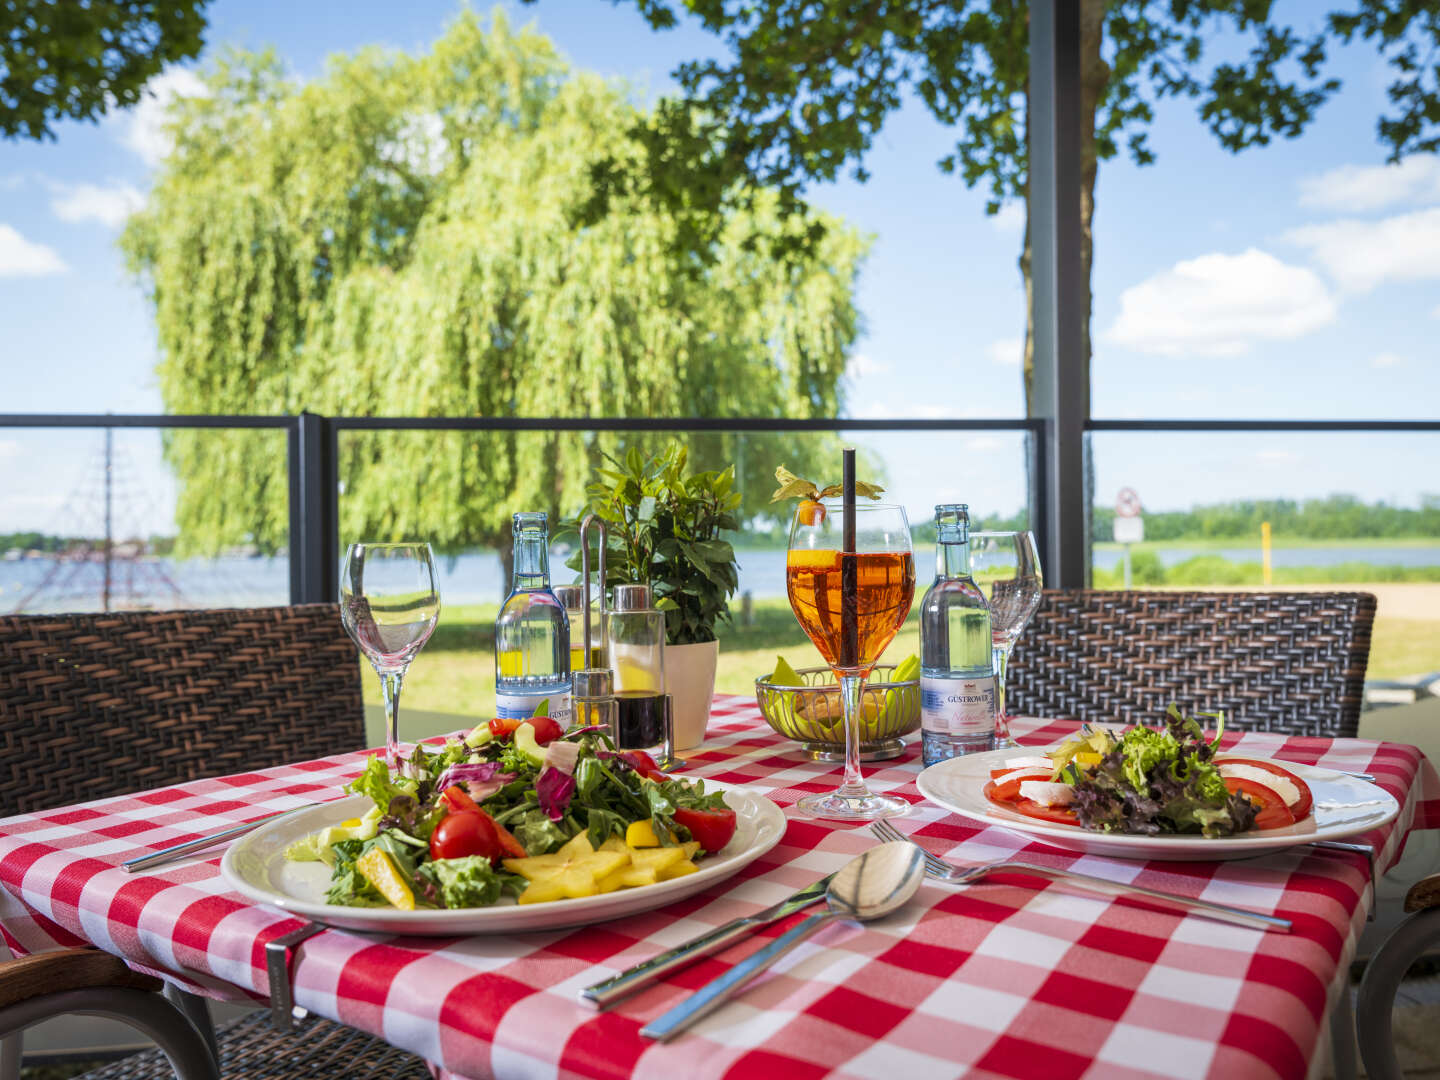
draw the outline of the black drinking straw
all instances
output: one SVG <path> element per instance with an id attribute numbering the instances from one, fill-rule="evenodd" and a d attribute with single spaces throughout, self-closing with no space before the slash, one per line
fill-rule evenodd
<path id="1" fill-rule="evenodd" d="M 853 670 L 859 666 L 858 617 L 857 603 L 858 593 L 858 581 L 856 551 L 856 529 L 855 448 L 848 447 L 843 449 L 842 499 L 841 617 L 840 668 Z"/>

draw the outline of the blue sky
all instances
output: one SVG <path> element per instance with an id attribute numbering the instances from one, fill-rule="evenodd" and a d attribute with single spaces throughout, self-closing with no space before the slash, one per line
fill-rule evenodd
<path id="1" fill-rule="evenodd" d="M 1161 104 L 1150 135 L 1160 163 L 1142 170 L 1120 159 L 1101 166 L 1095 224 L 1093 412 L 1096 417 L 1434 418 L 1440 383 L 1440 161 L 1430 155 L 1387 170 L 1374 131 L 1389 73 L 1378 57 L 1358 45 L 1343 53 L 1335 69 L 1346 85 L 1303 138 L 1234 156 L 1220 149 L 1185 102 Z M 857 294 L 867 328 L 850 361 L 848 413 L 857 417 L 1015 417 L 1024 414 L 1018 359 L 1025 311 L 1017 265 L 1022 223 L 1018 206 L 988 219 L 983 196 L 935 169 L 949 135 L 913 103 L 891 119 L 868 160 L 870 183 L 843 182 L 812 191 L 815 201 L 877 237 Z M 160 412 L 150 311 L 113 245 L 126 212 L 143 200 L 162 144 L 152 105 L 93 124 L 64 124 L 53 143 L 0 142 L 0 320 L 5 392 L 0 412 Z M 1156 510 L 1233 497 L 1309 496 L 1341 491 L 1406 503 L 1440 488 L 1435 440 L 1416 437 L 1205 437 L 1097 436 L 1097 501 L 1129 484 Z M 206 58 L 225 46 L 275 47 L 295 75 L 317 77 L 328 54 L 377 43 L 410 50 L 426 48 L 458 8 L 451 2 L 213 0 Z M 648 93 L 663 91 L 676 62 L 715 49 L 713 40 L 697 30 L 652 34 L 631 5 L 585 0 L 542 0 L 532 7 L 507 6 L 514 20 L 536 22 L 577 66 L 624 78 Z M 1018 437 L 979 434 L 940 440 L 865 439 L 886 454 L 894 492 L 914 510 L 958 497 L 983 510 L 1011 511 L 1021 502 L 1023 464 Z M 0 529 L 54 527 L 92 459 L 100 436 L 0 432 Z M 119 437 L 145 489 L 143 531 L 164 531 L 173 488 L 159 463 L 157 437 L 142 433 Z M 184 88 L 194 79 L 182 70 L 162 76 L 163 86 Z M 1309 19 L 1320 5 L 1291 2 L 1287 9 Z"/>

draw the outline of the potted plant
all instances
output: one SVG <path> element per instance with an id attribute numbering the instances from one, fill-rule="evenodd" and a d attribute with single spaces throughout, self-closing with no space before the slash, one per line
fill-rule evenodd
<path id="1" fill-rule="evenodd" d="M 721 534 L 738 529 L 735 513 L 741 498 L 734 488 L 734 468 L 687 474 L 687 450 L 675 441 L 648 458 L 632 447 L 621 462 L 608 457 L 587 490 L 589 510 L 608 525 L 607 585 L 631 582 L 651 584 L 656 607 L 666 613 L 665 663 L 667 690 L 672 694 L 676 748 L 692 747 L 703 740 L 713 691 L 718 651 L 717 624 L 730 620 L 728 602 L 738 586 L 738 570 L 733 547 Z M 569 564 L 578 567 L 578 552 Z"/>

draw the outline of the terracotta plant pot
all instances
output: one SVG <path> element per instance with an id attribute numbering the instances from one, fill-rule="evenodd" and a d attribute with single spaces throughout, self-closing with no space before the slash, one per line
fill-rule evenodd
<path id="1" fill-rule="evenodd" d="M 704 740 L 713 695 L 718 655 L 718 641 L 665 646 L 664 657 L 666 688 L 672 698 L 675 750 L 683 750 L 700 745 Z"/>

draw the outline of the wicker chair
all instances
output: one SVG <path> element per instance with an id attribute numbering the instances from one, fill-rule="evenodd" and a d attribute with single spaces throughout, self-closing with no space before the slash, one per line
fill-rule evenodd
<path id="1" fill-rule="evenodd" d="M 343 631 L 337 605 L 318 604 L 264 609 L 0 617 L 0 817 L 184 781 L 322 756 L 365 745 L 357 653 Z M 156 1039 L 195 1075 L 194 1052 L 198 1044 L 206 1071 L 214 1071 L 204 1039 L 189 1023 L 174 1024 L 184 1013 L 209 1028 L 204 1000 L 183 994 L 174 1008 L 158 993 L 160 981 L 131 971 L 120 960 L 93 949 L 75 949 L 0 962 L 0 1035 L 68 1011 L 114 1015 Z M 254 1013 L 218 1030 L 219 1071 L 229 1077 L 429 1077 L 422 1060 L 371 1037 L 315 1016 L 294 1036 L 274 1031 L 265 1013 Z M 154 1049 L 85 1075 L 89 1078 L 137 1080 L 174 1075 L 164 1053 Z"/>
<path id="2" fill-rule="evenodd" d="M 1240 728 L 1332 737 L 1352 737 L 1357 734 L 1376 600 L 1368 593 L 1046 590 L 1037 613 L 1016 646 L 1007 675 L 1007 711 L 1016 714 L 1068 716 L 1091 722 L 1155 723 L 1173 701 L 1186 711 L 1225 711 L 1227 723 Z"/>

